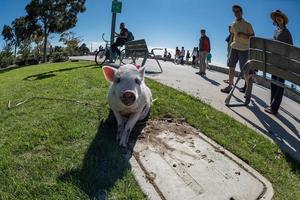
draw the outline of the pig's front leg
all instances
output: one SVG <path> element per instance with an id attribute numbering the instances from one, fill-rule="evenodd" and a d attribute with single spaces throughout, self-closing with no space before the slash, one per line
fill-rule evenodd
<path id="1" fill-rule="evenodd" d="M 117 121 L 117 127 L 118 125 L 117 129 L 116 140 L 119 140 L 121 138 L 121 134 L 123 134 L 124 127 L 125 125 L 125 121 L 119 112 L 115 111 L 113 111 L 115 117 Z"/>
<path id="2" fill-rule="evenodd" d="M 133 128 L 140 117 L 141 115 L 141 111 L 138 112 L 131 115 L 126 123 L 125 128 L 124 127 L 123 132 L 121 136 L 120 145 L 123 147 L 127 147 L 127 143 L 128 143 L 129 136 Z"/>

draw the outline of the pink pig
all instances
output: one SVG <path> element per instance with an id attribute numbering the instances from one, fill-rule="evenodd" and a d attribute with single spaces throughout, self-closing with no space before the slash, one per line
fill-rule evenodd
<path id="1" fill-rule="evenodd" d="M 108 102 L 116 118 L 118 126 L 117 134 L 116 139 L 119 140 L 119 144 L 124 147 L 127 147 L 129 136 L 131 132 L 137 121 L 142 120 L 146 118 L 149 112 L 152 99 L 152 95 L 150 90 L 145 84 L 144 79 L 145 71 L 145 67 L 141 67 L 135 66 L 131 64 L 127 64 L 122 66 L 118 69 L 108 66 L 103 66 L 103 71 L 106 79 L 112 83 L 108 95 Z"/>

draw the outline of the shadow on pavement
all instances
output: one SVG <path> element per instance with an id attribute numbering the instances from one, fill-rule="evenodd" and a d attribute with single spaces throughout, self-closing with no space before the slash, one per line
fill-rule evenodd
<path id="1" fill-rule="evenodd" d="M 284 124 L 294 133 L 298 136 L 299 140 L 300 138 L 299 133 L 297 129 L 294 124 L 293 124 L 287 119 L 285 117 L 279 113 L 276 115 L 277 119 L 278 119 Z M 255 95 L 252 94 L 252 98 L 262 107 L 264 108 L 268 106 L 265 102 Z M 281 112 L 282 111 L 299 123 L 300 123 L 299 119 L 296 118 L 296 117 L 286 110 L 284 108 L 280 107 Z"/>
<path id="2" fill-rule="evenodd" d="M 70 182 L 88 195 L 90 199 L 98 199 L 103 200 L 108 198 L 107 195 L 115 185 L 118 180 L 122 179 L 126 171 L 131 168 L 129 161 L 132 155 L 132 151 L 137 140 L 137 136 L 139 135 L 146 124 L 146 120 L 137 124 L 134 128 L 130 136 L 130 146 L 129 150 L 122 149 L 118 144 L 115 138 L 117 124 L 112 112 L 111 112 L 105 121 L 101 121 L 95 136 L 87 150 L 83 160 L 82 167 L 79 169 L 72 170 L 65 173 L 58 177 L 58 181 Z"/>
<path id="3" fill-rule="evenodd" d="M 163 73 L 161 72 L 151 71 L 147 71 L 146 69 L 145 74 L 147 78 L 147 76 L 150 77 L 156 77 L 160 75 L 161 74 Z"/>
<path id="4" fill-rule="evenodd" d="M 300 123 L 300 119 L 295 116 L 291 113 L 282 107 L 280 107 L 280 110 L 284 112 L 286 114 L 292 118 L 297 122 Z"/>
<path id="5" fill-rule="evenodd" d="M 47 72 L 45 72 L 38 74 L 32 75 L 25 78 L 23 80 L 31 81 L 35 80 L 39 80 L 54 77 L 52 76 L 57 76 L 53 73 L 62 72 L 69 71 L 78 69 L 92 66 L 95 66 L 95 64 L 91 64 L 89 65 L 79 66 L 77 67 L 67 68 L 55 70 Z"/>
<path id="6" fill-rule="evenodd" d="M 209 82 L 213 85 L 217 86 L 222 85 L 220 83 L 214 80 L 209 78 L 206 76 L 202 76 L 203 79 Z"/>
<path id="7" fill-rule="evenodd" d="M 286 153 L 292 157 L 299 162 L 300 162 L 300 140 L 294 137 L 279 124 L 275 121 L 267 114 L 264 112 L 262 112 L 256 102 L 252 100 L 252 105 L 254 106 L 249 106 L 247 107 L 257 118 L 265 128 L 265 129 L 261 128 L 259 125 L 255 124 L 252 120 L 245 117 L 241 114 L 231 108 L 228 108 L 248 123 L 272 139 L 280 148 L 284 153 Z"/>

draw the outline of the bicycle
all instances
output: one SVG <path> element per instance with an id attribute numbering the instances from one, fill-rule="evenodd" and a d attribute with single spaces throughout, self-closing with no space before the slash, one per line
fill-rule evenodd
<path id="1" fill-rule="evenodd" d="M 122 61 L 123 56 L 125 53 L 125 49 L 122 50 L 120 56 L 116 53 L 112 53 L 112 48 L 111 50 L 110 42 L 104 38 L 104 34 L 103 32 L 102 37 L 103 41 L 106 43 L 104 48 L 100 45 L 99 49 L 96 54 L 95 57 L 95 61 L 97 65 L 101 65 L 101 68 L 104 63 L 110 63 L 110 60 L 112 60 L 112 63 L 116 63 L 119 59 L 119 64 L 125 64 Z M 111 58 L 113 59 L 110 59 Z"/>

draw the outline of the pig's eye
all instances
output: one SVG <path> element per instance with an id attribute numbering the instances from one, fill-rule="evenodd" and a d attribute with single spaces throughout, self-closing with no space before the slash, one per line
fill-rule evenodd
<path id="1" fill-rule="evenodd" d="M 137 77 L 135 80 L 136 84 L 140 84 L 141 82 Z"/>
<path id="2" fill-rule="evenodd" d="M 121 80 L 120 77 L 117 77 L 115 80 L 116 83 L 120 83 Z"/>

